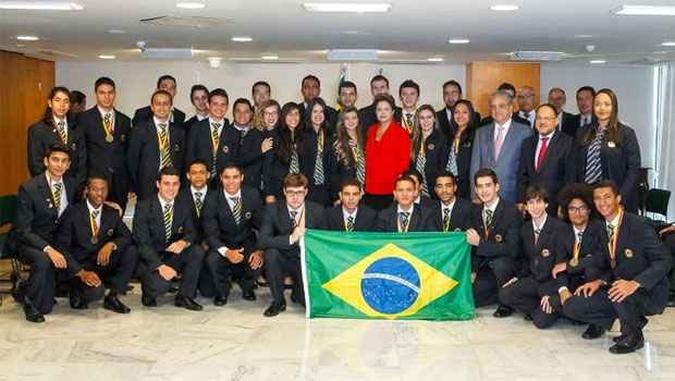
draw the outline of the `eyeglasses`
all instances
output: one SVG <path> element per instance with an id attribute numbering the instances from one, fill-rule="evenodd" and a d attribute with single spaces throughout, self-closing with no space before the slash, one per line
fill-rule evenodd
<path id="1" fill-rule="evenodd" d="M 285 191 L 285 192 L 287 196 L 296 197 L 304 196 L 305 195 L 305 191 L 303 190 L 301 191 Z"/>
<path id="2" fill-rule="evenodd" d="M 567 208 L 569 214 L 570 213 L 577 213 L 579 214 L 584 213 L 588 211 L 588 209 L 586 206 L 574 207 L 571 206 Z"/>

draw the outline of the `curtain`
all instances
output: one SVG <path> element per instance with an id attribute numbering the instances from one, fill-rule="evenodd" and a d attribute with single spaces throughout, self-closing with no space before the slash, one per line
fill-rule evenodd
<path id="1" fill-rule="evenodd" d="M 664 63 L 656 66 L 655 70 L 656 100 L 656 164 L 656 171 L 654 181 L 658 188 L 669 190 L 674 193 L 671 196 L 668 211 L 668 220 L 671 221 L 675 220 L 675 63 Z"/>

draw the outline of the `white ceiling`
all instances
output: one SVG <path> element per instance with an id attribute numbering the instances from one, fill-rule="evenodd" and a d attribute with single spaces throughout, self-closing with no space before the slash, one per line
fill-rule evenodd
<path id="1" fill-rule="evenodd" d="M 86 8 L 82 11 L 65 12 L 45 11 L 0 11 L 0 49 L 23 52 L 28 55 L 59 60 L 96 60 L 99 54 L 113 54 L 120 60 L 142 60 L 135 41 L 144 40 L 150 48 L 195 48 L 195 61 L 216 55 L 226 60 L 258 59 L 265 54 L 279 55 L 281 61 L 325 61 L 325 50 L 337 48 L 380 49 L 380 62 L 426 62 L 427 57 L 443 57 L 446 62 L 460 63 L 481 59 L 506 59 L 506 53 L 516 50 L 546 50 L 561 51 L 567 54 L 566 60 L 606 59 L 608 63 L 645 63 L 675 59 L 675 47 L 662 47 L 662 41 L 675 41 L 675 17 L 617 16 L 610 12 L 623 4 L 646 4 L 675 5 L 675 1 L 627 0 L 501 0 L 390 0 L 392 12 L 384 14 L 326 14 L 308 13 L 301 6 L 301 0 L 203 0 L 207 8 L 199 10 L 177 9 L 173 0 L 74 0 Z M 176 16 L 206 16 L 220 19 L 221 25 L 204 28 L 142 24 L 141 19 L 165 15 Z M 498 3 L 513 3 L 521 5 L 517 12 L 496 12 L 489 10 L 489 6 Z M 19 34 L 38 35 L 41 41 L 24 42 L 14 39 Z M 467 45 L 448 45 L 448 38 L 468 38 L 472 42 Z M 232 36 L 251 36 L 254 42 L 240 43 L 229 41 Z M 587 44 L 595 45 L 595 51 L 590 54 L 584 49 Z M 110 34 L 111 29 L 124 30 L 125 34 Z"/>

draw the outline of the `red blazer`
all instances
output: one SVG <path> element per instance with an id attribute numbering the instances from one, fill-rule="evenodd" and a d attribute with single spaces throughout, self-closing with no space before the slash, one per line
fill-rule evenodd
<path id="1" fill-rule="evenodd" d="M 367 133 L 365 154 L 366 156 L 366 182 L 365 187 L 366 193 L 376 195 L 391 195 L 394 189 L 395 181 L 403 172 L 407 170 L 410 162 L 411 143 L 408 132 L 396 121 L 392 121 L 379 142 L 375 140 L 379 125 L 375 124 L 369 128 Z"/>

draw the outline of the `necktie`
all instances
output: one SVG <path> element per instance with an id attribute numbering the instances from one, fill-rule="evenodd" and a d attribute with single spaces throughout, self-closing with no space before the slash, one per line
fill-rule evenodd
<path id="1" fill-rule="evenodd" d="M 586 160 L 586 165 L 585 182 L 588 184 L 594 184 L 602 179 L 601 152 L 601 147 L 604 140 L 605 130 L 598 130 L 595 137 L 588 148 Z"/>
<path id="2" fill-rule="evenodd" d="M 365 184 L 365 158 L 361 149 L 358 145 L 354 145 L 352 149 L 353 149 L 355 159 L 356 163 L 356 178 L 363 187 Z"/>
<path id="3" fill-rule="evenodd" d="M 487 231 L 490 227 L 491 227 L 493 218 L 493 211 L 489 209 L 486 208 L 485 211 L 485 227 Z"/>
<path id="4" fill-rule="evenodd" d="M 63 121 L 59 121 L 57 124 L 57 131 L 59 135 L 62 144 L 66 145 L 67 143 L 67 132 L 65 127 L 65 123 Z"/>
<path id="5" fill-rule="evenodd" d="M 293 210 L 291 212 L 290 210 L 290 215 L 291 223 L 293 228 L 297 227 L 298 223 L 296 219 L 298 212 Z"/>
<path id="6" fill-rule="evenodd" d="M 295 144 L 291 153 L 289 168 L 289 173 L 294 173 L 292 174 L 298 173 L 300 172 L 299 165 L 299 157 L 296 149 Z"/>
<path id="7" fill-rule="evenodd" d="M 502 126 L 497 126 L 497 132 L 498 132 L 497 136 L 494 141 L 494 159 L 496 162 L 498 158 L 504 141 L 504 132 L 505 128 Z"/>
<path id="8" fill-rule="evenodd" d="M 442 220 L 443 226 L 443 230 L 444 232 L 448 232 L 450 228 L 450 209 L 448 208 L 443 208 L 443 222 Z"/>
<path id="9" fill-rule="evenodd" d="M 202 196 L 202 192 L 195 192 L 195 204 L 197 215 L 199 218 L 201 215 L 201 213 L 203 205 Z"/>
<path id="10" fill-rule="evenodd" d="M 535 246 L 536 244 L 537 246 L 539 235 L 540 237 L 541 232 L 541 228 L 536 228 L 535 226 L 534 231 Z"/>
<path id="11" fill-rule="evenodd" d="M 103 122 L 105 131 L 107 136 L 112 136 L 113 133 L 112 114 L 109 112 L 104 115 L 104 117 Z"/>
<path id="12" fill-rule="evenodd" d="M 345 227 L 347 232 L 353 232 L 354 230 L 354 217 L 352 216 L 348 216 L 346 222 Z"/>
<path id="13" fill-rule="evenodd" d="M 57 215 L 60 211 L 61 207 L 62 183 L 58 182 L 60 183 L 54 183 L 52 186 L 52 194 L 54 202 L 57 211 Z"/>
<path id="14" fill-rule="evenodd" d="M 163 218 L 165 233 L 165 237 L 167 241 L 170 239 L 172 230 L 172 221 L 173 217 L 172 208 L 172 204 L 170 203 L 166 203 L 164 207 L 163 214 Z"/>
<path id="15" fill-rule="evenodd" d="M 416 159 L 416 164 L 415 166 L 417 171 L 422 174 L 421 185 L 421 191 L 424 196 L 429 196 L 429 193 L 426 178 L 426 169 L 425 171 L 426 163 L 426 154 L 424 150 L 424 143 L 422 145 Z"/>
<path id="16" fill-rule="evenodd" d="M 615 226 L 611 224 L 607 224 L 606 228 L 608 239 L 608 246 L 610 254 L 611 264 L 612 268 L 615 267 L 616 262 L 615 251 L 614 239 L 615 231 L 616 227 Z"/>
<path id="17" fill-rule="evenodd" d="M 171 165 L 171 159 L 169 147 L 169 141 L 167 129 L 167 123 L 161 123 L 157 126 L 159 126 L 160 132 L 159 130 L 160 160 L 160 168 L 164 168 Z"/>
<path id="18" fill-rule="evenodd" d="M 409 220 L 410 212 L 400 212 L 399 215 L 399 226 L 398 228 L 399 232 L 407 233 L 408 232 L 409 224 Z"/>
<path id="19" fill-rule="evenodd" d="M 315 185 L 323 185 L 325 181 L 325 178 L 323 164 L 323 132 L 319 131 L 317 138 L 317 152 L 313 177 Z"/>
<path id="20" fill-rule="evenodd" d="M 241 204 L 240 197 L 230 197 L 230 199 L 233 204 L 232 211 L 234 219 L 238 226 L 241 222 L 242 206 Z"/>
<path id="21" fill-rule="evenodd" d="M 212 155 L 211 179 L 217 177 L 217 155 L 219 147 L 219 143 L 220 139 L 219 134 L 220 123 L 212 122 L 211 125 Z"/>
<path id="22" fill-rule="evenodd" d="M 542 165 L 546 155 L 548 142 L 549 138 L 547 137 L 541 137 L 541 144 L 537 159 L 536 166 L 536 170 L 540 169 Z"/>
<path id="23" fill-rule="evenodd" d="M 244 139 L 248 131 L 249 130 L 244 129 L 240 129 L 242 130 L 239 130 L 240 135 L 239 138 L 239 146 L 242 146 L 243 144 Z"/>
<path id="24" fill-rule="evenodd" d="M 406 130 L 410 133 L 412 132 L 414 126 L 413 113 L 406 113 L 404 122 Z"/>
<path id="25" fill-rule="evenodd" d="M 453 147 L 449 150 L 448 159 L 446 167 L 446 169 L 450 172 L 455 176 L 457 176 L 458 169 L 457 162 L 457 157 L 455 149 L 453 143 Z"/>
<path id="26" fill-rule="evenodd" d="M 580 252 L 583 236 L 583 231 L 582 233 L 581 231 L 577 233 L 576 238 L 577 238 L 575 244 L 574 250 L 573 257 L 578 260 L 578 257 Z"/>
<path id="27" fill-rule="evenodd" d="M 97 222 L 97 218 L 99 214 L 100 210 L 93 210 L 91 213 L 91 228 L 92 238 L 96 238 L 98 235 L 99 227 Z"/>

